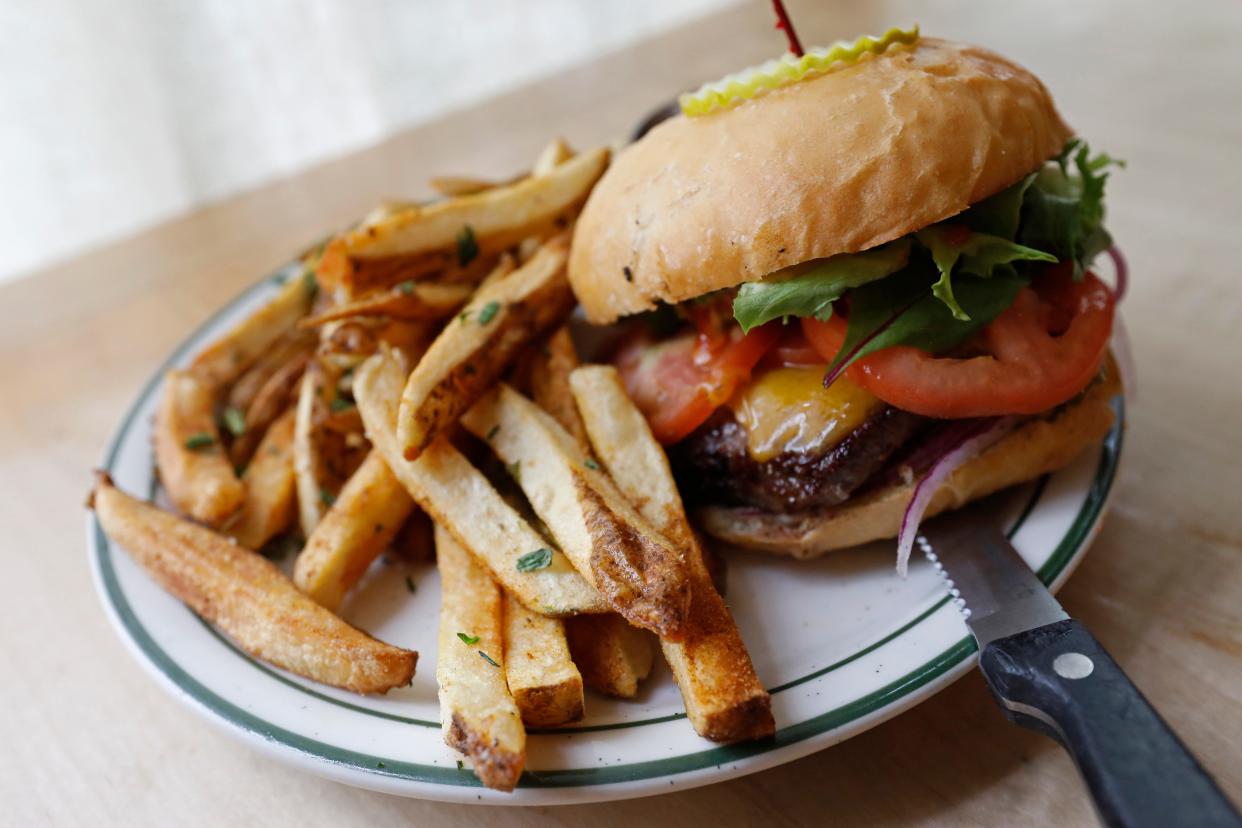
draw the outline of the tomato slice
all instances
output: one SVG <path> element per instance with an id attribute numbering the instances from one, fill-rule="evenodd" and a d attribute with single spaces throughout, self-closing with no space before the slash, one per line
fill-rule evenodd
<path id="1" fill-rule="evenodd" d="M 836 357 L 845 341 L 849 322 L 839 313 L 833 313 L 828 321 L 821 321 L 808 317 L 800 318 L 801 327 L 807 340 L 819 354 L 822 361 L 830 364 Z"/>
<path id="2" fill-rule="evenodd" d="M 783 367 L 805 367 L 823 365 L 825 361 L 819 350 L 807 339 L 800 326 L 789 325 L 785 328 L 780 337 L 767 356 L 771 362 Z"/>
<path id="3" fill-rule="evenodd" d="M 883 349 L 856 361 L 847 371 L 851 379 L 887 403 L 903 410 L 940 419 L 1041 413 L 1076 396 L 1094 376 L 1109 346 L 1115 302 L 1113 292 L 1092 273 L 1075 284 L 1067 267 L 1047 270 L 1031 288 L 1022 288 L 1013 305 L 982 330 L 976 343 L 985 355 L 966 358 L 938 357 L 913 347 L 899 346 Z M 803 318 L 803 330 L 822 356 L 834 358 L 845 338 L 846 321 L 836 315 L 827 323 Z"/>
<path id="4" fill-rule="evenodd" d="M 777 340 L 780 331 L 771 323 L 744 334 L 735 326 L 729 331 L 689 332 L 655 343 L 646 335 L 638 336 L 622 347 L 614 360 L 631 398 L 646 417 L 656 438 L 664 445 L 675 443 L 689 435 L 731 397 L 740 385 L 749 380 L 752 370 Z"/>

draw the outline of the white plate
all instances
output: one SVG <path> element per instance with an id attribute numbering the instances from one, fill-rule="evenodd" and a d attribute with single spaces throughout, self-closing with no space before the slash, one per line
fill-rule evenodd
<path id="1" fill-rule="evenodd" d="M 777 733 L 771 740 L 731 746 L 718 746 L 693 734 L 666 666 L 660 665 L 635 701 L 619 702 L 589 694 L 586 720 L 572 727 L 530 732 L 526 773 L 514 794 L 484 790 L 441 740 L 434 676 L 439 587 L 434 566 L 377 562 L 345 607 L 344 617 L 378 637 L 421 653 L 413 685 L 381 697 L 361 697 L 306 681 L 249 658 L 164 591 L 104 536 L 93 516 L 88 519 L 88 541 L 95 582 L 109 617 L 135 657 L 173 695 L 222 729 L 281 761 L 346 784 L 428 799 L 499 804 L 548 804 L 612 800 L 656 794 L 717 782 L 788 762 L 858 734 L 931 696 L 975 665 L 975 645 L 930 565 L 916 557 L 904 582 L 894 574 L 892 543 L 877 544 L 804 563 L 745 554 L 728 560 L 728 599 L 763 681 L 771 688 Z M 1121 417 L 1106 441 L 1067 469 L 1014 491 L 1010 520 L 1014 543 L 1043 580 L 1056 589 L 1077 565 L 1098 526 L 1113 480 L 1122 438 Z M 102 464 L 124 490 L 145 495 L 154 492 L 150 425 L 164 369 L 179 364 L 271 294 L 284 272 L 252 287 L 207 322 L 168 359 L 139 395 L 111 442 Z"/>

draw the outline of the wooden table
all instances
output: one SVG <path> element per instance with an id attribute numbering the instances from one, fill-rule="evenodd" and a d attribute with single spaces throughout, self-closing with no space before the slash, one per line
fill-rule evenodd
<path id="1" fill-rule="evenodd" d="M 431 173 L 507 174 L 526 165 L 553 130 L 584 147 L 624 134 L 640 114 L 672 91 L 778 52 L 765 3 L 754 2 L 405 133 L 368 150 L 227 201 L 0 289 L 0 526 L 4 527 L 0 652 L 0 824 L 263 824 L 335 825 L 356 823 L 633 825 L 654 824 L 1079 825 L 1093 819 L 1069 759 L 1049 741 L 1006 724 L 975 673 L 909 713 L 835 748 L 731 783 L 640 801 L 556 809 L 485 810 L 398 799 L 331 784 L 262 759 L 188 713 L 139 670 L 103 619 L 86 566 L 81 508 L 92 465 L 139 386 L 186 332 L 237 291 L 325 233 L 361 215 L 384 196 L 421 194 Z M 1236 799 L 1242 800 L 1242 372 L 1242 281 L 1239 248 L 1242 206 L 1242 5 L 1166 3 L 1142 11 L 1124 2 L 964 4 L 885 3 L 882 20 L 863 3 L 793 2 L 805 41 L 818 42 L 918 19 L 926 32 L 987 44 L 1018 59 L 1044 77 L 1070 121 L 1097 146 L 1131 162 L 1110 184 L 1111 227 L 1132 261 L 1135 281 L 1123 307 L 1140 373 L 1114 506 L 1090 555 L 1061 595 L 1070 612 L 1087 622 Z"/>

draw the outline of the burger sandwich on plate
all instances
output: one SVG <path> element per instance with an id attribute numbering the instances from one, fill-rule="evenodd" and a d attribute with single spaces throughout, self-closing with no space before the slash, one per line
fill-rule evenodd
<path id="1" fill-rule="evenodd" d="M 800 557 L 898 536 L 902 571 L 920 519 L 1065 466 L 1108 432 L 1121 382 L 1109 346 L 1124 268 L 1104 227 L 1104 185 L 1113 159 L 1092 153 L 1061 118 L 1043 84 L 1032 73 L 988 50 L 920 36 L 916 29 L 780 59 L 682 97 L 681 114 L 658 125 L 619 155 L 592 193 L 577 224 L 570 261 L 571 284 L 590 322 L 627 325 L 611 359 L 672 460 L 678 482 L 703 531 L 730 544 Z M 1095 257 L 1108 250 L 1119 266 L 1116 289 L 1090 270 Z"/>

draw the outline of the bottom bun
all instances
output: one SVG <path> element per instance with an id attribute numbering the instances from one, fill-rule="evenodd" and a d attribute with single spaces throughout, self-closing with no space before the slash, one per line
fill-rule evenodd
<path id="1" fill-rule="evenodd" d="M 1112 427 L 1115 415 L 1111 402 L 1121 391 L 1117 368 L 1110 356 L 1101 377 L 1081 398 L 1054 411 L 1049 417 L 1028 421 L 953 472 L 933 497 L 924 517 L 959 507 L 1004 488 L 1025 482 L 1068 465 L 1086 448 L 1102 439 Z M 705 507 L 696 512 L 697 523 L 706 533 L 735 546 L 806 559 L 831 551 L 898 536 L 903 515 L 913 495 L 915 483 L 879 489 L 830 508 L 793 514 L 777 514 L 746 507 Z"/>

